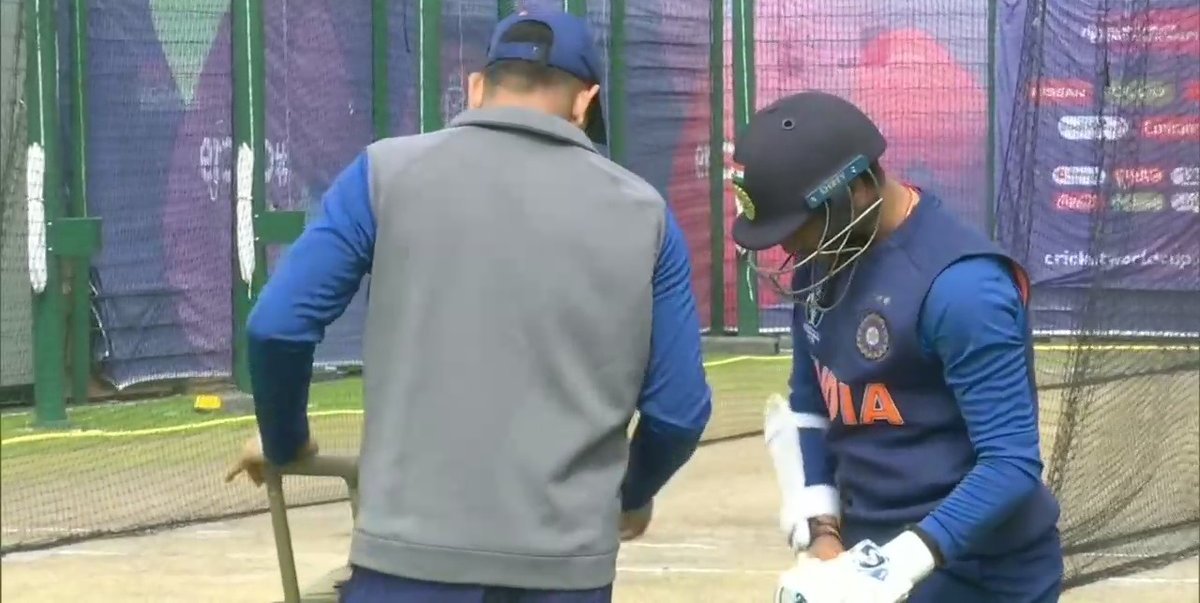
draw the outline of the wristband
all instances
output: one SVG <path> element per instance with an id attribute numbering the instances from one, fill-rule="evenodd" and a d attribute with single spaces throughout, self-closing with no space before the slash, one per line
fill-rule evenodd
<path id="1" fill-rule="evenodd" d="M 810 518 L 808 525 L 809 525 L 810 539 L 813 540 L 821 536 L 831 536 L 840 541 L 842 541 L 839 523 L 834 519 Z"/>

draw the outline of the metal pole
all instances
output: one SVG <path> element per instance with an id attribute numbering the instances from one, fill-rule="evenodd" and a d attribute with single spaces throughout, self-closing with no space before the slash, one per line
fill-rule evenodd
<path id="1" fill-rule="evenodd" d="M 389 42 L 388 12 L 390 4 L 389 0 L 372 0 L 372 89 L 373 133 L 376 140 L 386 138 L 391 135 L 390 122 Z"/>
<path id="2" fill-rule="evenodd" d="M 724 168 L 724 97 L 725 91 L 724 68 L 724 0 L 711 0 L 710 71 L 710 109 L 711 113 L 709 159 L 710 203 L 710 236 L 711 246 L 710 335 L 723 335 L 725 328 L 725 191 Z"/>
<path id="3" fill-rule="evenodd" d="M 755 96 L 756 86 L 754 68 L 754 0 L 733 0 L 732 23 L 734 98 L 734 118 L 735 134 L 747 125 L 755 107 Z M 738 316 L 738 336 L 754 336 L 759 334 L 759 313 L 757 289 L 757 280 L 754 276 L 749 261 L 751 252 L 739 254 L 737 262 Z"/>
<path id="4" fill-rule="evenodd" d="M 563 0 L 563 10 L 572 14 L 579 16 L 587 16 L 586 0 Z"/>
<path id="5" fill-rule="evenodd" d="M 231 13 L 233 70 L 233 128 L 235 152 L 234 225 L 234 240 L 235 244 L 233 296 L 234 316 L 234 372 L 236 387 L 245 392 L 251 391 L 247 355 L 246 321 L 253 304 L 253 298 L 266 276 L 263 250 L 255 235 L 255 214 L 261 213 L 264 206 L 265 178 L 265 108 L 264 45 L 262 5 L 258 0 L 234 0 Z"/>
<path id="6" fill-rule="evenodd" d="M 442 104 L 441 43 L 441 26 L 442 4 L 441 0 L 418 0 L 419 20 L 419 63 L 418 67 L 419 101 L 419 123 L 421 132 L 437 131 L 443 127 Z"/>
<path id="7" fill-rule="evenodd" d="M 73 130 L 71 195 L 70 202 L 71 215 L 76 218 L 87 218 L 87 150 L 88 130 L 86 84 L 87 66 L 87 2 L 83 0 L 72 0 L 71 34 L 73 39 L 72 74 L 72 126 Z M 76 405 L 87 401 L 91 362 L 90 257 L 85 257 L 73 259 L 71 278 L 72 303 L 71 308 L 71 355 L 72 397 Z"/>
<path id="8" fill-rule="evenodd" d="M 996 179 L 998 175 L 997 156 L 997 136 L 998 120 L 996 84 L 997 80 L 997 55 L 998 1 L 989 0 L 987 22 L 987 75 L 986 83 L 987 89 L 987 114 L 988 124 L 987 129 L 986 166 L 986 205 L 985 210 L 987 231 L 994 240 L 998 236 L 996 219 L 997 203 L 997 184 Z"/>
<path id="9" fill-rule="evenodd" d="M 27 172 L 30 176 L 26 183 L 28 209 L 32 214 L 30 260 L 30 281 L 33 289 L 34 371 L 35 423 L 38 427 L 61 427 L 67 423 L 64 393 L 66 329 L 64 323 L 64 305 L 60 266 L 49 234 L 53 221 L 62 216 L 61 175 L 59 160 L 59 125 L 57 83 L 57 59 L 55 33 L 56 16 L 54 0 L 28 0 L 26 7 L 26 94 L 28 129 Z M 36 220 L 36 214 L 42 214 L 42 220 Z"/>
<path id="10" fill-rule="evenodd" d="M 608 129 L 608 151 L 612 161 L 623 164 L 627 160 L 626 127 L 627 112 L 626 65 L 627 39 L 626 30 L 627 0 L 610 0 L 609 77 L 607 90 L 600 92 L 607 96 L 608 102 L 606 117 Z"/>

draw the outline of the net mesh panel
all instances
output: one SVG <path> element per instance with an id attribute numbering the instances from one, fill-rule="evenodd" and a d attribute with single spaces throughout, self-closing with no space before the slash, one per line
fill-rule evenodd
<path id="1" fill-rule="evenodd" d="M 389 113 L 390 133 L 394 136 L 410 135 L 419 132 L 419 82 L 418 78 L 419 58 L 419 0 L 403 0 L 389 3 L 388 23 Z"/>
<path id="2" fill-rule="evenodd" d="M 27 386 L 33 381 L 32 320 L 32 301 L 28 272 L 26 193 L 25 178 L 26 174 L 27 120 L 24 95 L 26 70 L 24 40 L 24 3 L 20 0 L 0 0 L 0 388 Z"/>
<path id="3" fill-rule="evenodd" d="M 442 6 L 441 53 L 441 75 L 442 115 L 443 123 L 447 123 L 466 108 L 466 87 L 468 74 L 484 66 L 489 36 L 497 21 L 498 9 L 495 0 L 443 0 Z"/>
<path id="4" fill-rule="evenodd" d="M 733 154 L 737 131 L 734 116 L 733 21 L 731 2 L 723 2 L 723 36 L 722 63 L 723 69 L 722 80 L 724 84 L 722 125 L 724 130 L 722 156 L 723 184 L 723 233 L 731 233 L 737 214 L 734 190 L 732 186 L 730 167 L 733 163 Z M 727 237 L 722 260 L 724 268 L 723 275 L 724 290 L 723 294 L 725 313 L 725 329 L 727 333 L 737 333 L 739 305 L 737 285 L 737 261 L 740 251 L 731 237 Z"/>
<path id="5" fill-rule="evenodd" d="M 100 331 L 95 345 L 104 375 L 121 386 L 152 379 L 228 374 L 230 345 L 229 129 L 231 110 L 228 14 L 221 2 L 156 2 L 132 9 L 127 2 L 90 1 L 86 90 L 89 102 L 89 212 L 104 219 L 103 249 L 93 262 Z M 179 398 L 162 403 L 102 404 L 70 410 L 74 427 L 119 432 L 117 438 L 76 437 L 61 432 L 43 441 L 47 433 L 31 429 L 29 413 L 4 416 L 3 550 L 208 517 L 262 502 L 260 494 L 221 487 L 219 475 L 230 454 L 250 431 L 218 430 L 193 427 L 204 418 L 191 413 L 191 400 Z M 60 37 L 66 35 L 66 2 L 59 6 Z M 60 59 L 69 61 L 70 42 L 62 39 Z"/>
<path id="6" fill-rule="evenodd" d="M 372 16 L 370 10 L 348 10 L 330 0 L 300 3 L 272 0 L 264 4 L 266 48 L 266 156 L 267 200 L 270 210 L 305 210 L 309 221 L 321 214 L 321 198 L 337 176 L 373 139 L 372 109 Z M 316 354 L 317 364 L 328 367 L 361 364 L 362 329 L 365 316 L 366 282 L 343 315 L 329 326 Z M 273 249 L 272 256 L 283 250 Z"/>
<path id="7" fill-rule="evenodd" d="M 232 162 L 231 125 L 232 104 L 228 6 L 218 0 L 159 0 L 135 7 L 128 3 L 97 0 L 88 3 L 87 95 L 89 106 L 88 161 L 88 200 L 90 213 L 103 219 L 103 247 L 93 261 L 99 329 L 97 351 L 103 376 L 119 388 L 160 379 L 213 377 L 228 374 L 231 368 L 230 233 L 231 208 L 228 200 Z"/>
<path id="8" fill-rule="evenodd" d="M 266 107 L 267 202 L 269 209 L 305 211 L 308 222 L 322 215 L 322 197 L 337 177 L 373 139 L 372 13 L 368 10 L 347 10 L 336 0 L 297 2 L 270 0 L 264 4 Z M 334 453 L 356 453 L 362 424 L 359 415 L 343 412 L 360 408 L 358 392 L 348 389 L 310 401 L 312 431 L 324 450 Z M 316 365 L 327 370 L 361 365 L 363 328 L 369 280 L 367 276 L 346 311 L 329 326 L 315 354 Z M 331 479 L 298 479 L 288 492 L 289 501 L 297 504 L 332 500 L 344 497 L 344 488 Z M 268 249 L 272 267 L 286 248 L 286 244 Z"/>
<path id="9" fill-rule="evenodd" d="M 957 215 L 983 228 L 987 223 L 987 206 L 987 3 L 922 0 L 855 1 L 831 3 L 812 0 L 759 0 L 755 10 L 755 103 L 759 109 L 786 95 L 808 89 L 822 90 L 849 99 L 873 117 L 890 143 L 882 164 L 890 176 L 906 180 L 940 196 Z M 787 331 L 790 324 L 790 306 L 766 279 L 758 279 L 761 326 L 766 332 Z M 757 254 L 761 265 L 775 267 L 785 259 L 778 249 Z"/>
<path id="10" fill-rule="evenodd" d="M 600 92 L 602 106 L 610 111 L 605 115 L 611 115 L 612 96 L 611 91 L 610 61 L 611 57 L 610 38 L 610 26 L 611 8 L 609 0 L 590 0 L 587 4 L 587 10 L 586 19 L 593 35 L 594 43 L 599 51 L 602 72 L 607 79 Z M 609 148 L 605 145 L 596 144 L 598 151 L 606 156 L 611 156 Z M 609 129 L 613 130 L 610 122 Z M 614 135 L 610 131 L 610 136 Z"/>
<path id="11" fill-rule="evenodd" d="M 629 3 L 626 20 L 628 48 L 626 53 L 628 126 L 628 167 L 645 178 L 663 192 L 687 242 L 692 268 L 692 284 L 702 325 L 710 325 L 712 251 L 710 186 L 707 163 L 712 124 L 710 61 L 711 38 L 711 3 L 682 0 L 663 0 L 659 2 Z"/>
<path id="12" fill-rule="evenodd" d="M 1196 346 L 1200 323 L 1200 283 L 1194 260 L 1200 257 L 1200 217 L 1196 212 L 1200 159 L 1200 12 L 1194 2 L 1096 0 L 1071 4 L 1035 2 L 1002 15 L 1001 60 L 1013 61 L 1001 75 L 1000 132 L 1006 132 L 997 208 L 1000 240 L 1028 266 L 1034 279 L 1035 323 L 1044 332 L 1073 334 L 1061 349 L 1038 354 L 1046 478 L 1060 499 L 1068 585 L 1080 584 L 1193 555 L 1200 549 L 1200 481 L 1195 470 L 1200 463 L 1200 353 Z M 1115 335 L 1125 347 L 1113 349 Z"/>

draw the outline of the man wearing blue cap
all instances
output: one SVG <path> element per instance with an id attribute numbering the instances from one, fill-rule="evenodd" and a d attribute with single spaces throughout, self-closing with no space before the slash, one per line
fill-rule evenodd
<path id="1" fill-rule="evenodd" d="M 313 351 L 325 328 L 345 309 L 366 273 L 372 274 L 364 352 L 364 432 L 360 460 L 360 506 L 351 547 L 352 576 L 340 591 L 344 602 L 486 602 L 591 603 L 611 600 L 619 540 L 639 537 L 648 526 L 653 496 L 692 454 L 711 413 L 711 393 L 705 381 L 686 244 L 662 197 L 649 184 L 597 153 L 592 143 L 606 141 L 599 96 L 602 69 L 584 21 L 562 12 L 516 14 L 500 23 L 490 43 L 486 68 L 469 76 L 468 109 L 442 131 L 375 142 L 341 174 L 323 198 L 324 215 L 308 226 L 266 285 L 248 323 L 252 380 L 261 441 L 252 441 L 231 472 L 261 483 L 263 463 L 285 464 L 315 451 L 305 414 Z M 641 414 L 631 441 L 626 432 L 636 408 Z"/>

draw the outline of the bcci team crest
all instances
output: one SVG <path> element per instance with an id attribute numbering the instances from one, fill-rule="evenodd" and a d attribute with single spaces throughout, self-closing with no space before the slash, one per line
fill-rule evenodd
<path id="1" fill-rule="evenodd" d="M 735 192 L 735 198 L 739 212 L 745 215 L 750 220 L 755 220 L 755 208 L 747 192 L 736 180 L 733 184 Z"/>
<path id="2" fill-rule="evenodd" d="M 881 359 L 886 355 L 889 349 L 889 334 L 885 320 L 879 313 L 871 312 L 861 321 L 856 333 L 856 343 L 859 351 L 866 359 L 874 361 Z"/>
<path id="3" fill-rule="evenodd" d="M 743 187 L 742 180 L 744 172 L 742 168 L 735 164 L 730 172 L 730 180 L 735 192 L 735 201 L 737 205 L 738 212 L 745 215 L 747 219 L 753 221 L 755 218 L 755 208 L 748 193 Z"/>

